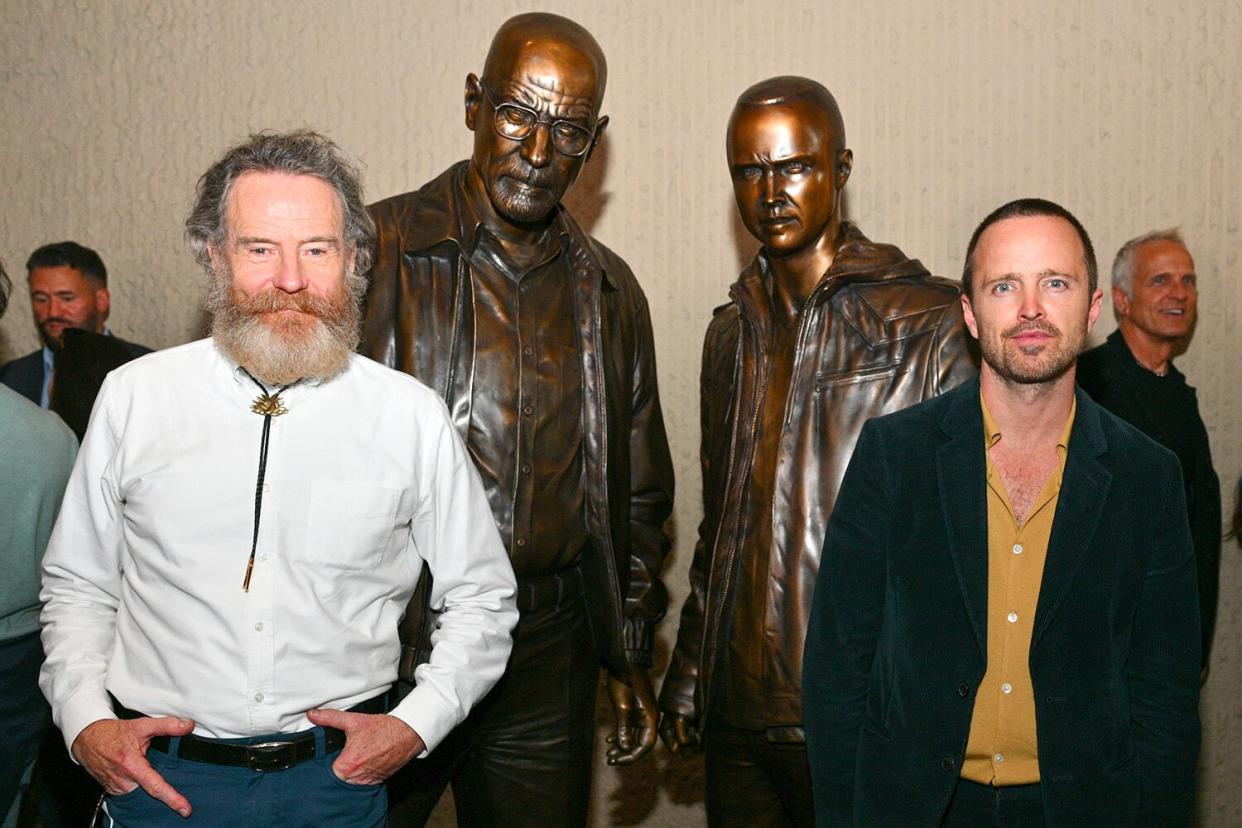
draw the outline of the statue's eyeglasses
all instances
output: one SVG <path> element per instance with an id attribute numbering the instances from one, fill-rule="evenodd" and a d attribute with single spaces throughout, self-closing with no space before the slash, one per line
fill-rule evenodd
<path id="1" fill-rule="evenodd" d="M 498 102 L 486 85 L 479 83 L 482 91 L 494 110 L 494 128 L 499 135 L 510 140 L 521 141 L 531 135 L 541 121 L 548 124 L 552 144 L 559 151 L 567 156 L 580 157 L 590 149 L 596 132 L 572 121 L 546 118 L 530 108 L 511 102 Z"/>

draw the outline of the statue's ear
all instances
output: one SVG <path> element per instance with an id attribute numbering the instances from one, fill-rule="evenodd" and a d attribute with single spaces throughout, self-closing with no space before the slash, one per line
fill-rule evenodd
<path id="1" fill-rule="evenodd" d="M 597 121 L 594 134 L 591 145 L 586 154 L 584 161 L 589 161 L 605 130 L 609 122 L 608 116 L 603 116 Z"/>
<path id="2" fill-rule="evenodd" d="M 835 182 L 836 187 L 839 191 L 844 187 L 852 171 L 853 157 L 852 150 L 845 148 L 838 154 L 837 159 Z"/>
<path id="3" fill-rule="evenodd" d="M 471 131 L 475 130 L 477 113 L 483 97 L 482 84 L 478 77 L 471 72 L 467 77 L 465 84 L 464 98 L 465 108 L 465 121 L 467 126 Z"/>

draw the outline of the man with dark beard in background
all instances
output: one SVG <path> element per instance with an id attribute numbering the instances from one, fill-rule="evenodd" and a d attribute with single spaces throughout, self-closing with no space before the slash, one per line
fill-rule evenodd
<path id="1" fill-rule="evenodd" d="M 41 246 L 32 253 L 26 263 L 31 306 L 34 321 L 43 345 L 41 349 L 0 366 L 0 381 L 42 407 L 50 408 L 56 364 L 66 330 L 81 330 L 113 339 L 111 345 L 121 355 L 114 360 L 119 364 L 149 352 L 149 348 L 113 337 L 106 324 L 111 308 L 107 268 L 97 251 L 72 241 L 62 241 Z M 96 385 L 89 390 L 88 410 L 98 389 Z"/>

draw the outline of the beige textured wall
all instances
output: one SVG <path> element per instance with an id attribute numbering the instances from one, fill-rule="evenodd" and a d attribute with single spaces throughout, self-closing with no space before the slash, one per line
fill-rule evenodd
<path id="1" fill-rule="evenodd" d="M 1063 202 L 1086 223 L 1106 264 L 1123 239 L 1156 226 L 1183 225 L 1201 277 L 1201 321 L 1192 349 L 1179 363 L 1198 388 L 1231 513 L 1242 462 L 1242 409 L 1238 386 L 1240 295 L 1236 279 L 1242 242 L 1242 12 L 1235 0 L 987 2 L 693 2 L 581 0 L 545 6 L 578 19 L 594 32 L 610 57 L 609 136 L 571 199 L 581 217 L 634 267 L 652 302 L 665 407 L 679 478 L 676 551 L 667 575 L 679 606 L 699 511 L 697 455 L 697 353 L 708 318 L 753 247 L 736 221 L 723 156 L 723 127 L 733 99 L 746 85 L 773 74 L 798 73 L 820 79 L 838 94 L 857 162 L 847 191 L 848 211 L 874 239 L 897 242 L 940 274 L 956 275 L 970 229 L 989 209 L 1014 196 L 1039 194 Z M 0 0 L 0 256 L 19 277 L 25 256 L 39 243 L 73 237 L 100 250 L 113 274 L 114 330 L 152 346 L 170 346 L 198 335 L 203 282 L 180 244 L 180 227 L 196 177 L 225 145 L 254 129 L 313 125 L 333 136 L 365 162 L 368 191 L 374 199 L 411 188 L 469 152 L 460 99 L 464 75 L 479 69 L 492 31 L 507 15 L 532 8 L 518 2 L 203 2 L 63 2 Z M 1200 824 L 1242 825 L 1242 552 L 1226 541 L 1218 641 L 1205 699 Z M 595 824 L 701 825 L 700 763 L 673 761 L 662 750 L 638 770 L 597 772 Z M 30 351 L 36 341 L 21 297 L 0 327 L 0 358 Z"/>

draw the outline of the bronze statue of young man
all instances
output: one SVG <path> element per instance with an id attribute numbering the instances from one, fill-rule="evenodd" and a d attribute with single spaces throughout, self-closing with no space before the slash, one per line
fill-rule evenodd
<path id="1" fill-rule="evenodd" d="M 730 290 L 731 302 L 716 311 L 705 338 L 701 382 L 704 511 L 672 665 L 663 686 L 661 735 L 673 752 L 702 743 L 707 755 L 707 812 L 710 825 L 811 825 L 813 808 L 804 739 L 800 683 L 803 640 L 827 520 L 861 426 L 870 417 L 906 407 L 956 385 L 973 374 L 955 285 L 935 278 L 894 246 L 873 243 L 854 225 L 841 219 L 841 195 L 853 161 L 837 104 L 827 88 L 806 78 L 776 76 L 743 92 L 728 122 L 727 153 L 736 199 L 744 225 L 764 246 Z"/>
<path id="2" fill-rule="evenodd" d="M 478 468 L 518 579 L 519 622 L 507 673 L 494 691 L 434 754 L 415 763 L 401 783 L 414 791 L 396 814 L 415 812 L 422 823 L 451 780 L 460 825 L 585 825 L 591 773 L 594 702 L 600 663 L 609 669 L 618 726 L 607 756 L 610 763 L 629 763 L 647 752 L 655 742 L 657 712 L 648 669 L 655 625 L 665 611 L 668 596 L 658 577 L 669 545 L 662 527 L 672 507 L 673 475 L 657 390 L 653 342 L 646 299 L 625 262 L 585 233 L 559 204 L 608 124 L 599 114 L 607 67 L 598 42 L 581 26 L 557 15 L 523 14 L 504 23 L 492 42 L 481 78 L 470 73 L 465 84 L 465 121 L 474 134 L 473 154 L 419 189 L 372 205 L 379 233 L 361 352 L 422 380 L 442 394 Z M 402 677 L 410 681 L 418 649 L 434 631 L 433 607 L 412 605 L 406 624 L 409 655 Z"/>

